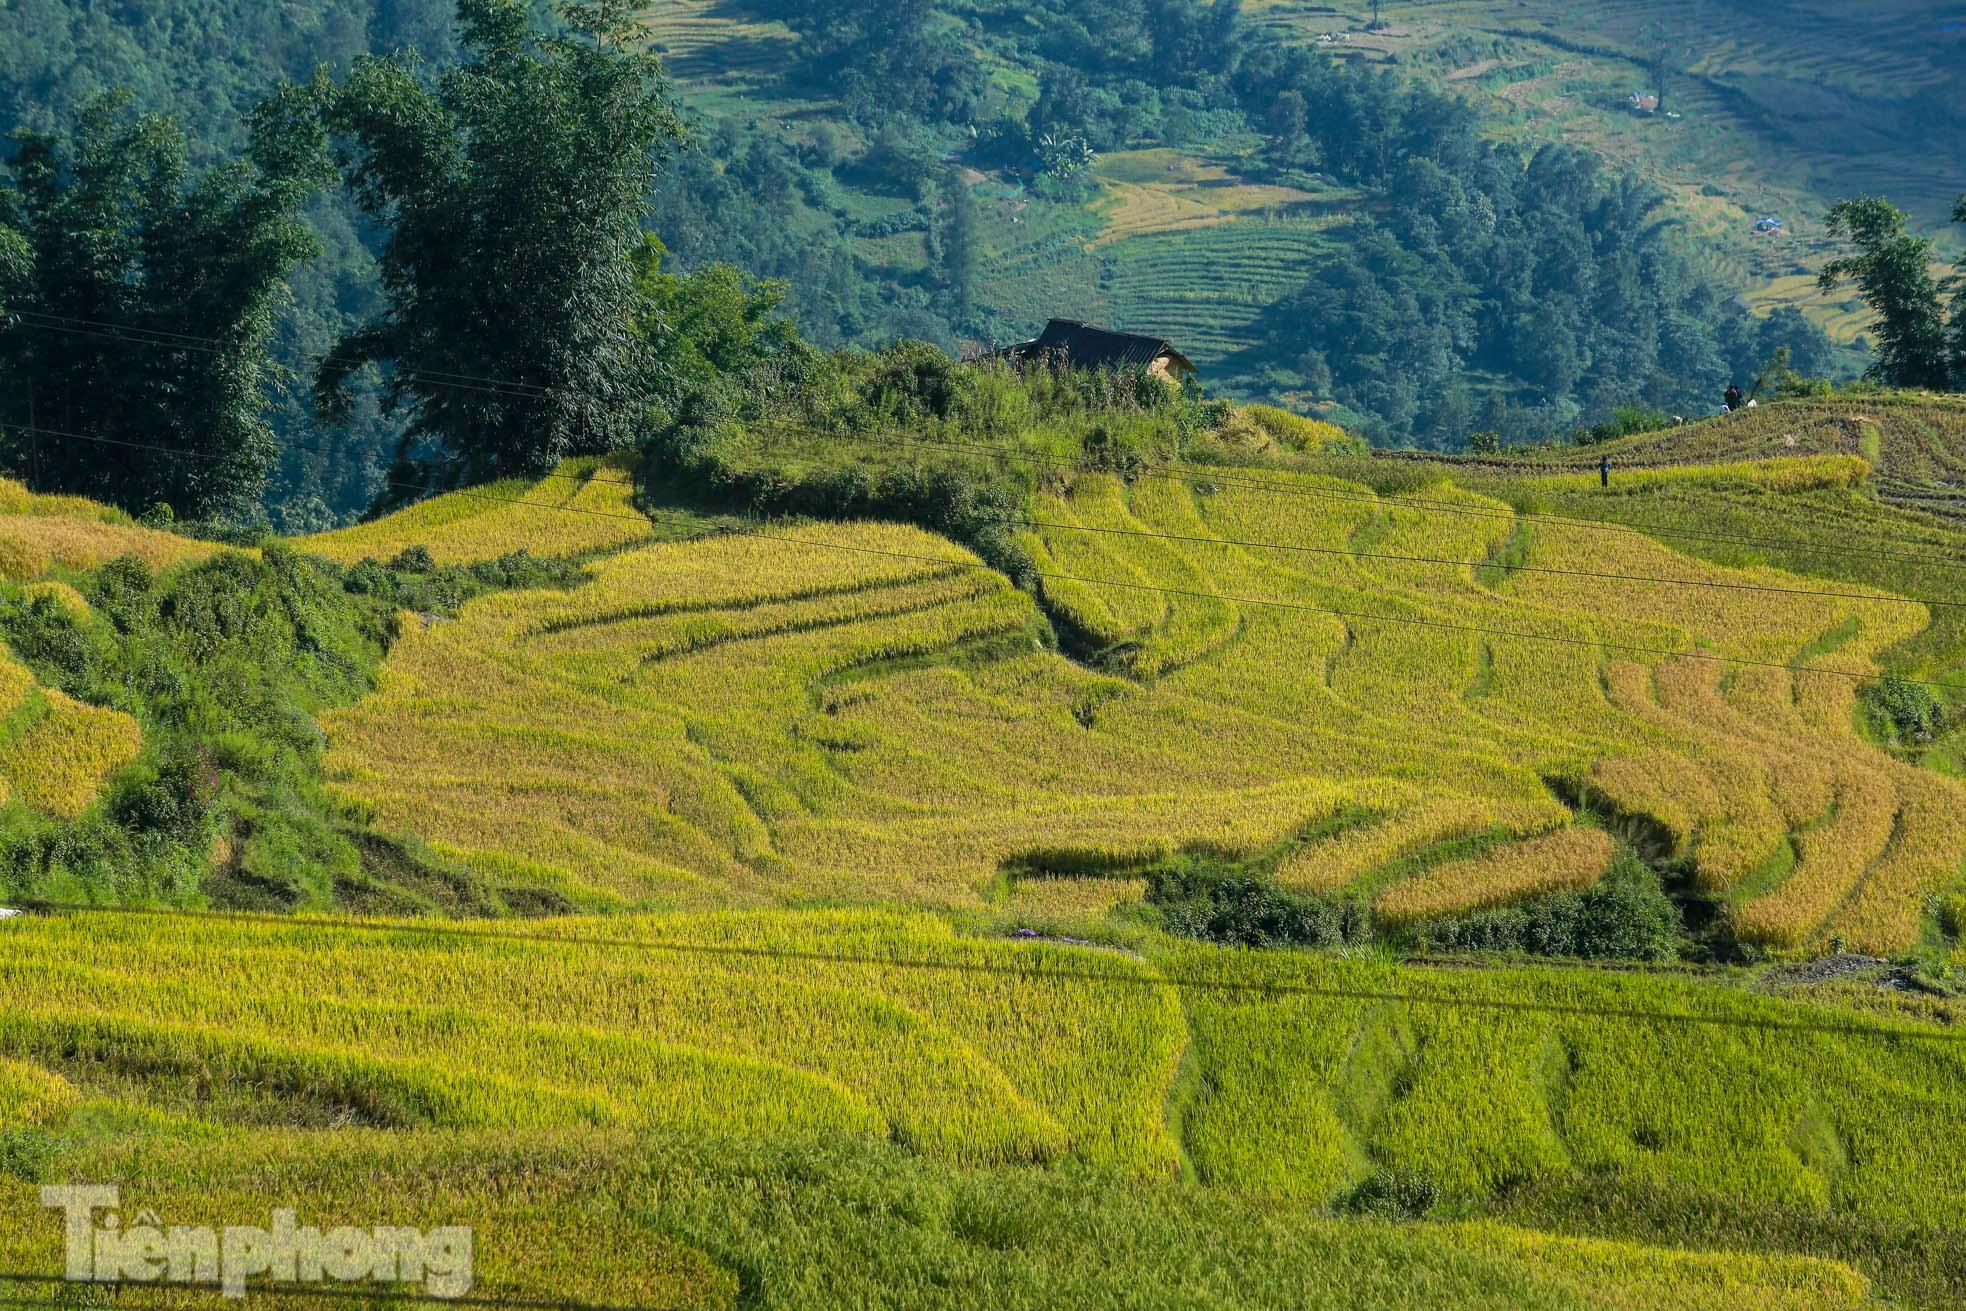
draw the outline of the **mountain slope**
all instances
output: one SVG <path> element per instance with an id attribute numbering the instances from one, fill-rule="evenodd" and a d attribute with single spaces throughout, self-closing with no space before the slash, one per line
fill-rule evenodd
<path id="1" fill-rule="evenodd" d="M 1636 534 L 1538 515 L 1431 478 L 1383 495 L 1361 482 L 1278 469 L 1250 475 L 1175 466 L 1127 482 L 1091 471 L 1061 475 L 1032 501 L 1023 545 L 1036 566 L 1039 606 L 944 538 L 889 524 L 804 525 L 628 549 L 597 565 L 574 591 L 513 592 L 466 605 L 457 621 L 410 633 L 388 659 L 376 695 L 327 715 L 329 776 L 354 800 L 460 858 L 635 905 L 682 906 L 838 901 L 960 905 L 1059 897 L 1079 878 L 1086 907 L 1128 900 L 1183 853 L 1214 852 L 1296 889 L 1371 903 L 1387 928 L 1594 885 L 1609 849 L 1485 862 L 1466 858 L 1573 824 L 1576 797 L 1654 825 L 1740 939 L 1792 950 L 1836 938 L 1888 951 L 1917 940 L 1928 897 L 1954 883 L 1966 841 L 1956 784 L 1869 746 L 1852 725 L 1860 684 L 1897 653 L 1958 638 L 1957 616 L 1859 586 L 1831 588 L 1763 566 L 1715 567 Z M 1819 455 L 1619 474 L 1617 501 L 1655 487 L 1683 497 L 1867 501 L 1869 468 L 1857 455 Z M 1536 471 L 1503 496 L 1589 498 L 1595 478 Z M 453 555 L 446 515 L 418 530 L 364 529 Z M 1047 618 L 1092 669 L 1045 650 Z"/>

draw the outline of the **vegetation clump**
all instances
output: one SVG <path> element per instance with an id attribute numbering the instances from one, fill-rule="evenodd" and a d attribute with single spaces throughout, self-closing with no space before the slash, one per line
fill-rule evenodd
<path id="1" fill-rule="evenodd" d="M 1678 956 L 1686 929 L 1680 911 L 1666 892 L 1658 874 L 1627 851 L 1621 851 L 1604 878 L 1580 890 L 1532 898 L 1518 905 L 1482 910 L 1463 917 L 1437 919 L 1408 928 L 1412 940 L 1426 949 L 1450 952 L 1494 952 L 1589 959 L 1665 962 Z"/>

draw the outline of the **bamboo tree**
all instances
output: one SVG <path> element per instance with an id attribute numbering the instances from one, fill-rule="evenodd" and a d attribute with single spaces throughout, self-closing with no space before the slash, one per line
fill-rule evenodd
<path id="1" fill-rule="evenodd" d="M 369 363 L 387 367 L 389 401 L 410 414 L 396 482 L 444 485 L 544 472 L 566 456 L 627 446 L 650 389 L 648 350 L 635 330 L 634 251 L 652 178 L 684 133 L 657 60 L 643 51 L 632 6 L 622 0 L 559 0 L 565 34 L 538 33 L 520 0 L 459 0 L 456 14 L 466 62 L 430 80 L 412 55 L 361 59 L 341 86 L 316 85 L 354 197 L 388 232 L 380 259 L 385 312 L 348 336 L 317 372 L 317 398 L 330 418 L 347 415 L 351 375 Z M 418 442 L 442 447 L 438 461 L 412 459 Z"/>
<path id="2" fill-rule="evenodd" d="M 287 295 L 287 273 L 319 249 L 300 212 L 323 179 L 327 158 L 309 107 L 293 92 L 277 94 L 254 112 L 249 156 L 195 176 L 188 163 L 186 138 L 171 119 L 133 114 L 128 92 L 100 95 L 83 108 L 68 142 L 42 134 L 18 134 L 0 209 L 0 287 L 10 277 L 12 318 L 0 327 L 0 373 L 35 398 L 33 413 L 0 413 L 0 455 L 44 488 L 88 495 L 140 511 L 162 502 L 194 517 L 251 515 L 278 453 L 265 414 L 268 390 L 279 380 L 269 346 Z"/>

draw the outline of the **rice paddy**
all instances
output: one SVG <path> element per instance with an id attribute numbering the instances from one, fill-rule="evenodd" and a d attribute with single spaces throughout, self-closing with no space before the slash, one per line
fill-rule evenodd
<path id="1" fill-rule="evenodd" d="M 1966 1202 L 1946 1156 L 1925 1149 L 1959 1119 L 1966 1052 L 1917 1020 L 1862 1016 L 1874 1033 L 1835 1032 L 1860 1017 L 1688 979 L 1528 969 L 1457 970 L 1146 943 L 1136 952 L 977 936 L 922 912 L 773 912 L 490 925 L 83 915 L 32 918 L 0 925 L 0 1140 L 31 1144 L 37 1181 L 112 1179 L 172 1220 L 299 1203 L 309 1219 L 478 1226 L 482 1295 L 580 1294 L 616 1304 L 731 1306 L 735 1274 L 800 1233 L 801 1260 L 767 1259 L 772 1273 L 746 1304 L 1042 1305 L 1003 1292 L 1064 1262 L 1118 1281 L 1085 1286 L 1094 1302 L 1137 1305 L 1144 1272 L 1228 1305 L 1415 1305 L 1696 1308 L 1728 1295 L 1756 1306 L 1861 1307 L 1873 1291 L 1917 1291 L 1876 1252 L 1726 1254 L 1637 1243 L 1532 1232 L 1480 1216 L 1526 1189 L 1583 1179 L 1630 1190 L 1670 1177 L 1730 1204 L 1743 1236 L 1777 1213 L 1905 1228 Z M 1429 1181 L 1462 1220 L 1413 1226 L 1333 1217 L 1361 1185 L 1388 1171 Z M 0 1173 L 0 1267 L 58 1265 L 59 1228 L 19 1179 Z M 911 1246 L 913 1276 L 855 1255 L 875 1237 Z M 643 1256 L 568 1269 L 578 1253 L 619 1247 Z M 1173 1247 L 1207 1255 L 1217 1274 L 1188 1273 Z M 793 1187 L 799 1222 L 767 1200 Z M 1087 1243 L 1130 1259 L 1085 1264 Z"/>
<path id="2" fill-rule="evenodd" d="M 1767 566 L 1719 567 L 1642 538 L 1517 517 L 1509 504 L 1441 482 L 1413 501 L 1335 478 L 1280 472 L 1214 483 L 1087 474 L 1037 496 L 1024 543 L 1041 570 L 1039 604 L 948 541 L 897 525 L 808 525 L 630 548 L 594 564 L 582 588 L 491 596 L 399 643 L 373 697 L 325 716 L 332 784 L 383 822 L 480 867 L 518 868 L 597 903 L 665 910 L 828 903 L 980 907 L 1058 879 L 1130 879 L 1184 851 L 1268 863 L 1286 886 L 1373 900 L 1387 925 L 1518 901 L 1591 882 L 1610 854 L 1564 800 L 1582 796 L 1658 826 L 1744 940 L 1797 951 L 1832 940 L 1888 952 L 1917 940 L 1927 900 L 1959 877 L 1959 786 L 1871 747 L 1852 722 L 1856 680 L 1929 626 L 1926 608 L 1856 587 L 1826 591 Z M 1651 474 L 1661 486 L 1754 485 L 1769 495 L 1847 494 L 1869 467 L 1855 456 L 1825 454 Z M 440 524 L 420 530 L 438 557 L 487 549 L 473 515 L 450 545 Z M 1426 854 L 1478 834 L 1502 849 L 1442 865 Z M 1751 877 L 1783 850 L 1797 855 L 1783 878 Z M 1050 650 L 1045 619 L 1055 619 L 1078 661 Z M 1524 486 L 1568 496 L 1568 482 L 1547 477 Z"/>
<path id="3" fill-rule="evenodd" d="M 0 581 L 23 582 L 42 578 L 52 570 L 87 571 L 118 557 L 133 556 L 155 570 L 211 557 L 218 546 L 137 524 L 121 512 L 81 497 L 43 495 L 30 492 L 16 480 L 0 478 Z"/>
<path id="4" fill-rule="evenodd" d="M 537 482 L 510 480 L 437 496 L 380 519 L 300 540 L 303 549 L 349 564 L 368 558 L 386 561 L 409 547 L 424 546 L 439 565 L 488 561 L 523 549 L 540 556 L 572 556 L 610 549 L 651 536 L 652 526 L 633 506 L 632 462 L 586 458 L 567 461 Z"/>
<path id="5" fill-rule="evenodd" d="M 124 710 L 84 703 L 55 687 L 41 686 L 31 671 L 0 645 L 0 807 L 11 803 L 64 820 L 76 820 L 92 809 L 109 777 L 136 759 L 144 744 L 139 722 Z M 212 558 L 221 546 L 138 524 L 122 512 L 84 498 L 33 493 L 16 480 L 0 479 L 0 581 L 27 606 L 53 606 L 86 626 L 93 616 L 89 603 L 72 581 L 113 560 L 130 559 L 158 572 Z"/>
<path id="6" fill-rule="evenodd" d="M 1635 438 L 1609 493 L 1565 457 L 1442 468 L 1359 460 L 1319 425 L 1247 415 L 1272 440 L 1264 467 L 1047 477 L 1016 530 L 1039 575 L 1026 593 L 952 541 L 903 524 L 695 522 L 692 541 L 634 509 L 628 469 L 585 466 L 494 503 L 462 495 L 321 540 L 340 559 L 490 560 L 520 549 L 586 561 L 580 586 L 489 593 L 445 619 L 408 616 L 370 696 L 322 714 L 329 785 L 382 831 L 601 916 L 496 923 L 51 913 L 0 920 L 0 1269 L 57 1269 L 60 1238 L 33 1185 L 110 1178 L 171 1219 L 244 1218 L 302 1199 L 311 1219 L 475 1226 L 481 1294 L 681 1307 L 1133 1305 L 1928 1308 L 1966 1296 L 1952 1217 L 1966 1198 L 1943 1144 L 1966 1115 L 1966 1048 L 1949 1039 L 1956 1003 L 1756 973 L 1394 961 L 1388 954 L 1232 951 L 1167 936 L 1137 903 L 1182 860 L 1230 861 L 1295 893 L 1350 901 L 1395 943 L 1461 916 L 1586 889 L 1652 842 L 1738 943 L 1782 957 L 1931 947 L 1959 890 L 1966 812 L 1958 782 L 1864 736 L 1860 680 L 1966 658 L 1957 618 L 1891 593 L 1946 594 L 1916 561 L 1824 585 L 1807 550 L 1765 555 L 1604 529 L 1688 506 L 1806 507 L 1847 543 L 1905 522 L 1904 553 L 1955 549 L 1953 529 L 1871 499 L 1879 480 L 1942 468 L 1952 448 L 1940 411 L 1875 407 L 1836 441 L 1693 427 L 1680 451 Z M 134 719 L 71 700 L 12 661 L 0 665 L 0 771 L 14 803 L 75 817 L 142 744 Z M 35 603 L 89 616 L 88 580 L 58 567 Z M 1652 1233 L 1626 1217 L 1654 1204 L 1721 1219 Z M 1794 427 L 1816 411 L 1774 406 L 1741 421 Z M 607 516 L 507 505 L 540 493 Z"/>

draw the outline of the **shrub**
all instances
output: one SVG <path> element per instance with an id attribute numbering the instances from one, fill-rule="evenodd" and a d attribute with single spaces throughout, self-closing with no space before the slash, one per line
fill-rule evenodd
<path id="1" fill-rule="evenodd" d="M 1929 745 L 1945 727 L 1945 709 L 1927 685 L 1888 675 L 1881 680 L 1865 684 L 1860 690 L 1860 703 L 1871 730 L 1880 738 L 1900 748 Z"/>
<path id="2" fill-rule="evenodd" d="M 109 805 L 110 818 L 136 834 L 157 834 L 195 845 L 206 836 L 221 780 L 216 757 L 210 750 L 194 749 L 155 766 L 142 768 L 124 781 Z"/>
<path id="3" fill-rule="evenodd" d="M 44 594 L 4 603 L 0 608 L 0 629 L 17 657 L 33 669 L 43 680 L 72 694 L 80 694 L 93 685 L 103 653 L 93 634 L 71 608 L 52 595 Z"/>
<path id="4" fill-rule="evenodd" d="M 1127 481 L 1135 480 L 1148 466 L 1149 462 L 1135 441 L 1103 424 L 1094 426 L 1081 440 L 1084 452 L 1083 467 L 1091 471 L 1114 474 Z"/>
<path id="5" fill-rule="evenodd" d="M 1437 1202 L 1440 1190 L 1438 1182 L 1430 1172 L 1420 1169 L 1381 1168 L 1360 1183 L 1345 1199 L 1344 1209 L 1352 1213 L 1392 1220 L 1412 1220 L 1424 1217 Z"/>
<path id="6" fill-rule="evenodd" d="M 1189 857 L 1149 873 L 1146 901 L 1158 907 L 1164 927 L 1171 933 L 1225 945 L 1256 947 L 1332 947 L 1370 938 L 1369 912 L 1357 902 L 1332 900 L 1286 890 L 1267 878 L 1205 858 Z"/>
<path id="7" fill-rule="evenodd" d="M 48 553 L 29 542 L 12 538 L 0 538 L 0 579 L 18 581 L 37 577 L 47 571 L 51 562 Z"/>
<path id="8" fill-rule="evenodd" d="M 1522 953 L 1555 957 L 1663 961 L 1676 957 L 1683 930 L 1682 920 L 1656 872 L 1628 851 L 1621 851 L 1602 880 L 1583 891 L 1551 895 L 1517 906 L 1484 911 L 1462 918 L 1430 921 L 1414 935 L 1435 950 Z"/>
<path id="9" fill-rule="evenodd" d="M 1593 426 L 1574 430 L 1571 439 L 1572 445 L 1587 446 L 1612 441 L 1623 437 L 1661 430 L 1671 426 L 1671 416 L 1645 406 L 1622 406 L 1615 408 L 1610 419 Z"/>

